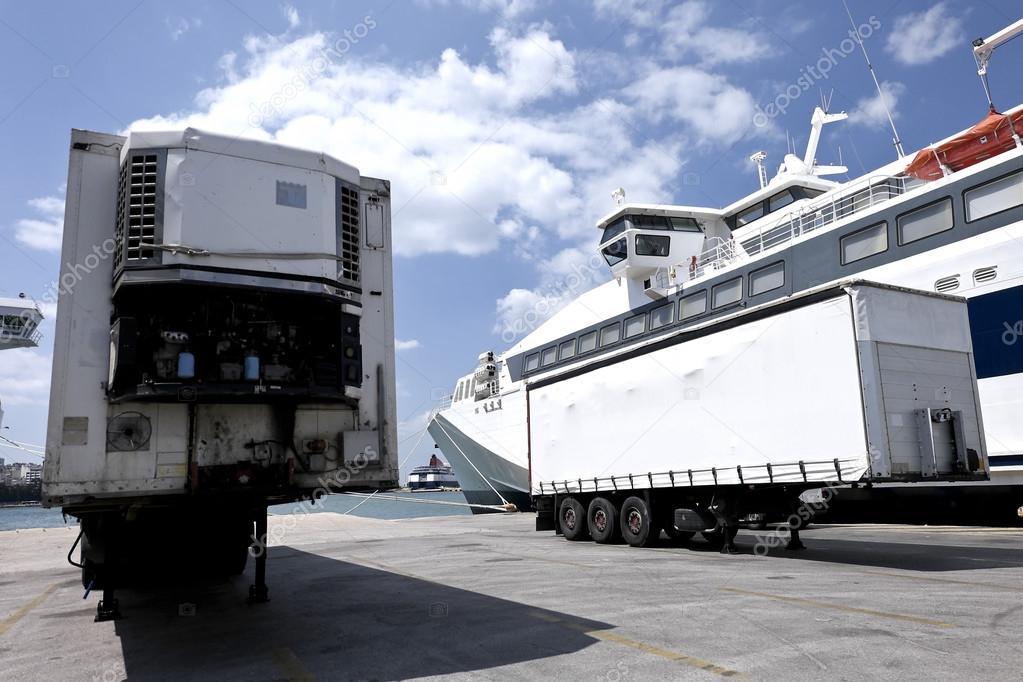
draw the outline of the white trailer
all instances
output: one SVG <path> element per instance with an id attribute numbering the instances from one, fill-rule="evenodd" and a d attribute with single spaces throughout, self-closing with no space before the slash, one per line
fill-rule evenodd
<path id="1" fill-rule="evenodd" d="M 662 529 L 673 535 L 703 531 L 729 548 L 740 518 L 796 512 L 801 492 L 837 485 L 986 479 L 988 470 L 966 307 L 963 299 L 865 282 L 848 282 L 811 291 L 656 339 L 641 347 L 536 378 L 528 384 L 529 462 L 532 493 L 538 509 L 538 529 L 554 529 L 570 538 L 608 542 L 620 535 L 633 546 L 655 541 Z"/>
<path id="2" fill-rule="evenodd" d="M 266 506 L 328 492 L 390 488 L 398 486 L 395 403 L 389 182 L 362 176 L 356 168 L 319 153 L 187 129 L 120 136 L 72 130 L 43 490 L 45 506 L 58 506 L 81 521 L 83 584 L 104 589 L 100 617 L 117 616 L 112 590 L 134 560 L 197 553 L 204 565 L 224 573 L 241 573 L 251 550 L 258 560 L 252 599 L 265 600 Z"/>

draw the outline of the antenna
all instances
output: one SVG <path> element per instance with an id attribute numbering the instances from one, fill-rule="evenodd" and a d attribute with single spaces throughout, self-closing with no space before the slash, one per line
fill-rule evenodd
<path id="1" fill-rule="evenodd" d="M 903 158 L 905 154 L 903 150 L 902 143 L 898 133 L 884 93 L 881 87 L 857 27 L 849 9 L 846 0 L 842 0 L 843 4 L 852 27 L 856 42 L 859 44 L 878 93 L 879 97 L 887 115 L 894 136 L 893 142 L 899 158 Z"/>
<path id="2" fill-rule="evenodd" d="M 757 151 L 748 158 L 757 166 L 760 186 L 761 190 L 767 186 L 767 172 L 763 162 L 767 157 L 767 153 L 764 151 Z"/>
<path id="3" fill-rule="evenodd" d="M 611 194 L 612 199 L 615 201 L 616 205 L 620 206 L 624 204 L 626 194 L 623 187 L 617 187 Z"/>

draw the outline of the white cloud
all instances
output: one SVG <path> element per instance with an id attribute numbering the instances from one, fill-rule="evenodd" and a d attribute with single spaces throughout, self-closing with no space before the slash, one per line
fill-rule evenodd
<path id="1" fill-rule="evenodd" d="M 893 55 L 896 60 L 907 65 L 920 65 L 932 62 L 963 43 L 964 29 L 962 17 L 956 16 L 951 13 L 947 2 L 940 2 L 927 10 L 898 17 L 895 21 L 886 43 L 886 50 Z"/>
<path id="2" fill-rule="evenodd" d="M 719 141 L 734 139 L 752 128 L 755 103 L 751 94 L 746 90 L 730 83 L 725 77 L 689 66 L 681 66 L 655 70 L 627 89 L 638 105 L 654 120 L 665 118 L 687 124 L 693 128 L 701 137 Z"/>
<path id="3" fill-rule="evenodd" d="M 702 63 L 711 64 L 754 61 L 770 54 L 771 41 L 760 32 L 730 27 L 717 27 L 706 25 L 712 10 L 710 4 L 702 0 L 691 0 L 671 8 L 659 24 L 665 52 L 672 57 L 692 56 Z"/>
<path id="4" fill-rule="evenodd" d="M 172 40 L 176 41 L 191 30 L 199 28 L 203 25 L 201 18 L 171 17 L 166 17 L 164 21 Z"/>
<path id="5" fill-rule="evenodd" d="M 906 91 L 906 86 L 900 82 L 888 81 L 883 81 L 880 88 L 884 94 L 884 101 L 877 95 L 860 99 L 849 115 L 849 122 L 856 124 L 871 127 L 880 128 L 887 127 L 889 123 L 885 109 L 885 102 L 891 111 L 893 119 L 898 119 L 899 115 L 897 108 L 899 100 Z"/>
<path id="6" fill-rule="evenodd" d="M 28 200 L 28 205 L 40 216 L 36 218 L 27 218 L 18 220 L 15 226 L 15 239 L 29 247 L 42 250 L 59 251 L 61 246 L 65 202 L 63 196 L 47 196 Z M 65 189 L 61 188 L 62 195 Z"/>
<path id="7" fill-rule="evenodd" d="M 419 341 L 415 339 L 405 340 L 401 340 L 395 339 L 395 349 L 398 351 L 402 351 L 416 349 L 422 347 Z"/>
<path id="8" fill-rule="evenodd" d="M 597 219 L 612 208 L 610 190 L 622 184 L 635 201 L 670 202 L 683 165 L 682 150 L 697 147 L 701 140 L 733 139 L 745 131 L 753 117 L 753 96 L 724 77 L 695 67 L 661 68 L 647 59 L 616 58 L 614 77 L 608 80 L 607 60 L 581 60 L 546 25 L 523 28 L 498 27 L 490 33 L 490 60 L 470 61 L 454 49 L 444 49 L 436 61 L 404 67 L 360 58 L 374 45 L 373 25 L 368 23 L 343 45 L 327 34 L 246 39 L 243 49 L 222 56 L 223 83 L 200 91 L 191 110 L 134 122 L 133 129 L 164 129 L 188 126 L 275 141 L 326 152 L 358 167 L 363 174 L 391 179 L 395 253 L 405 257 L 444 252 L 475 256 L 501 249 L 521 256 L 536 270 L 527 290 L 537 295 L 558 287 L 571 259 L 594 252 Z M 527 299 L 513 291 L 500 305 L 500 318 L 514 316 Z M 595 98 L 579 85 L 589 79 L 607 84 Z M 640 132 L 667 123 L 667 134 L 647 140 Z M 632 83 L 621 91 L 614 83 Z"/>
<path id="9" fill-rule="evenodd" d="M 531 12 L 540 4 L 537 0 L 416 0 L 417 4 L 428 8 L 437 7 L 446 7 L 456 4 L 471 10 L 483 12 L 495 12 L 508 19 L 516 18 Z"/>
<path id="10" fill-rule="evenodd" d="M 47 405 L 50 383 L 50 377 L 52 362 L 51 356 L 37 349 L 17 349 L 0 352 L 0 386 L 4 387 L 0 398 L 5 406 L 20 405 Z"/>
<path id="11" fill-rule="evenodd" d="M 299 26 L 300 22 L 300 17 L 297 9 L 293 5 L 287 4 L 282 6 L 281 10 L 288 22 L 289 28 L 293 29 Z"/>

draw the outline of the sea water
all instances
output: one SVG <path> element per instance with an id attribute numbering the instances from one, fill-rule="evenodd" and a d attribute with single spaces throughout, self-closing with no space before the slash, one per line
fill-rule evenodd
<path id="1" fill-rule="evenodd" d="M 349 513 L 359 516 L 383 519 L 397 519 L 470 514 L 469 507 L 456 505 L 466 502 L 460 492 L 383 492 L 368 500 L 364 497 L 344 495 L 328 495 L 315 504 L 308 502 L 289 503 L 270 507 L 270 513 L 276 515 L 295 513 Z M 58 527 L 66 525 L 60 509 L 46 509 L 39 506 L 21 506 L 17 507 L 0 507 L 0 532 L 21 529 Z M 68 516 L 68 524 L 77 525 L 77 520 Z M 425 501 L 438 501 L 456 504 L 433 504 Z"/>

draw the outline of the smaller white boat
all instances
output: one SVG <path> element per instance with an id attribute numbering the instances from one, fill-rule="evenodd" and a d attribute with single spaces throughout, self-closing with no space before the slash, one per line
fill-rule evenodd
<path id="1" fill-rule="evenodd" d="M 455 488 L 459 485 L 451 466 L 447 465 L 435 455 L 432 455 L 428 465 L 416 467 L 410 474 L 408 480 L 408 486 L 411 491 L 418 491 L 439 490 L 447 488 Z"/>

